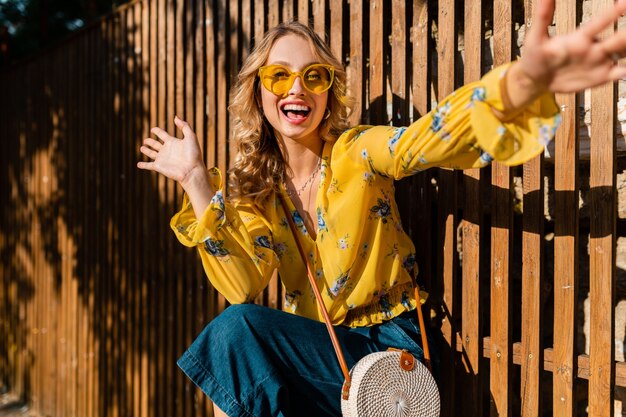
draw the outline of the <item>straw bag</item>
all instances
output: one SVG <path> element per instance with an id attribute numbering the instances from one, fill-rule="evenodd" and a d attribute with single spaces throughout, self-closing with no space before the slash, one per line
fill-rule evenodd
<path id="1" fill-rule="evenodd" d="M 430 358 L 423 317 L 420 306 L 416 307 L 419 323 L 426 366 L 416 359 L 408 352 L 392 349 L 386 351 L 369 354 L 357 362 L 349 372 L 340 346 L 303 249 L 298 238 L 297 231 L 283 197 L 281 193 L 279 198 L 300 253 L 307 269 L 307 274 L 321 311 L 336 354 L 345 379 L 342 391 L 341 408 L 343 417 L 435 417 L 440 415 L 440 399 L 438 389 L 430 370 Z M 415 299 L 419 300 L 419 287 L 414 283 Z"/>

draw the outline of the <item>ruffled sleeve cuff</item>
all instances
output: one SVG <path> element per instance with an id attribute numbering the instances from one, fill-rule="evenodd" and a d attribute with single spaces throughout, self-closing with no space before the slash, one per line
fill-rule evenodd
<path id="1" fill-rule="evenodd" d="M 211 168 L 208 172 L 211 186 L 216 191 L 208 206 L 199 220 L 196 217 L 192 206 L 187 195 L 184 195 L 182 206 L 180 211 L 173 216 L 170 222 L 171 227 L 180 242 L 185 246 L 192 247 L 204 242 L 209 238 L 215 236 L 225 223 L 225 217 L 224 186 L 221 171 L 217 168 Z"/>
<path id="2" fill-rule="evenodd" d="M 501 122 L 491 110 L 495 109 L 504 113 L 504 107 L 501 92 L 501 85 L 506 72 L 512 64 L 507 64 L 494 69 L 484 76 L 472 93 L 472 101 L 473 107 L 470 117 L 471 123 L 476 136 L 477 143 L 481 150 L 481 159 L 485 164 L 494 160 L 507 165 L 519 165 L 542 153 L 546 145 L 552 140 L 561 121 L 559 108 L 552 93 L 545 93 L 519 113 L 506 122 Z"/>

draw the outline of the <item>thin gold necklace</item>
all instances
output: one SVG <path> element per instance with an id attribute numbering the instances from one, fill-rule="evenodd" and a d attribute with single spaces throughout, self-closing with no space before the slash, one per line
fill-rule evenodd
<path id="1" fill-rule="evenodd" d="M 320 169 L 321 165 L 321 156 L 318 160 L 316 167 L 305 182 L 299 189 L 295 190 L 291 191 L 285 184 L 285 188 L 287 192 L 287 193 L 291 198 L 294 194 L 292 193 L 295 191 L 295 194 L 299 197 L 306 188 L 312 183 Z"/>

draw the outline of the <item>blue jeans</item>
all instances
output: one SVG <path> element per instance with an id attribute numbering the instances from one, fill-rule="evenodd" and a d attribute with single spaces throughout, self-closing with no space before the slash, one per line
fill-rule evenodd
<path id="1" fill-rule="evenodd" d="M 178 361 L 178 365 L 193 382 L 222 410 L 230 417 L 249 416 L 261 417 L 272 416 L 340 416 L 340 395 L 344 378 L 338 363 L 325 324 L 277 310 L 252 304 L 232 305 L 211 322 Z M 410 351 L 417 359 L 424 360 L 420 333 L 416 314 L 413 310 L 376 326 L 353 328 L 334 326 L 349 368 L 367 354 L 393 347 Z"/>

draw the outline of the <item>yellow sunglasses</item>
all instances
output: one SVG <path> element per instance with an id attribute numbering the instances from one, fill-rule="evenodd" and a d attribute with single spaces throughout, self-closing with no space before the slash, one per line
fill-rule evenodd
<path id="1" fill-rule="evenodd" d="M 320 94 L 328 90 L 332 85 L 334 78 L 334 67 L 326 64 L 314 64 L 307 66 L 302 72 L 293 72 L 281 65 L 275 65 L 263 66 L 259 68 L 258 74 L 262 84 L 266 89 L 274 94 L 282 96 L 287 94 L 292 87 L 296 77 L 301 77 L 302 83 L 305 89 L 314 94 Z"/>

